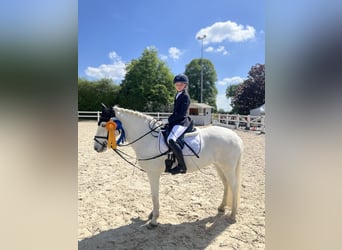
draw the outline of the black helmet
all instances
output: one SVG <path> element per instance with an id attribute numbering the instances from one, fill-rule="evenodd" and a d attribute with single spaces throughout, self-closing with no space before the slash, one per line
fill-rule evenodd
<path id="1" fill-rule="evenodd" d="M 188 77 L 184 74 L 179 74 L 175 76 L 173 82 L 174 83 L 178 82 L 182 82 L 188 84 Z"/>

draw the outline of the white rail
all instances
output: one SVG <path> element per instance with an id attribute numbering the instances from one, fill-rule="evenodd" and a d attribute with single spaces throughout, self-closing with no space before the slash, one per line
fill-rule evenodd
<path id="1" fill-rule="evenodd" d="M 236 129 L 240 127 L 244 127 L 251 130 L 259 130 L 263 132 L 265 132 L 265 116 L 259 116 L 241 115 L 235 114 L 237 115 L 223 114 L 213 114 L 213 124 L 223 125 L 229 127 L 235 127 Z"/>
<path id="2" fill-rule="evenodd" d="M 98 122 L 100 118 L 100 113 L 102 112 L 98 111 L 78 111 L 78 118 L 96 118 L 97 120 Z"/>
<path id="3" fill-rule="evenodd" d="M 96 118 L 98 122 L 100 118 L 100 115 L 101 111 L 78 111 L 78 118 Z M 157 119 L 167 119 L 171 114 L 172 113 L 158 112 L 146 112 L 148 113 L 143 113 L 152 116 Z"/>
<path id="4" fill-rule="evenodd" d="M 244 127 L 251 130 L 259 130 L 265 133 L 265 116 L 236 115 L 224 114 L 213 114 L 212 117 L 213 124 L 218 125 L 222 125 L 228 127 L 233 127 L 237 129 L 241 127 Z M 78 118 L 93 118 L 99 121 L 100 117 L 100 111 L 78 111 Z M 159 120 L 162 119 L 167 119 L 172 113 L 158 112 L 147 112 L 144 114 L 150 115 L 154 117 Z"/>

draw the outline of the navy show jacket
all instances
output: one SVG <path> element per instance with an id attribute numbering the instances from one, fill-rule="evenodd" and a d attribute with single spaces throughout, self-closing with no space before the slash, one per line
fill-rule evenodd
<path id="1" fill-rule="evenodd" d="M 180 95 L 179 95 L 177 99 L 176 98 L 176 94 L 174 101 L 174 109 L 172 114 L 168 119 L 169 125 L 171 128 L 176 125 L 181 125 L 187 127 L 190 125 L 191 120 L 189 116 L 188 115 L 188 109 L 190 105 L 190 98 L 188 94 L 184 89 Z"/>

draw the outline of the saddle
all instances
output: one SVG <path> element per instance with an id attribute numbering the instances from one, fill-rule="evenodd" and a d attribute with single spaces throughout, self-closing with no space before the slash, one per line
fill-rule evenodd
<path id="1" fill-rule="evenodd" d="M 199 129 L 197 129 L 194 125 L 193 121 L 191 121 L 190 124 L 185 132 L 177 139 L 177 143 L 179 144 L 182 149 L 183 155 L 186 156 L 191 156 L 195 155 L 197 157 L 200 152 L 201 148 L 201 138 L 199 133 Z M 167 128 L 162 129 L 160 134 L 159 135 L 159 149 L 160 153 L 164 153 L 170 150 L 167 141 L 168 136 L 170 132 L 169 128 L 165 127 Z"/>
<path id="2" fill-rule="evenodd" d="M 184 132 L 177 140 L 177 141 L 181 146 L 182 150 L 184 147 L 184 138 L 185 134 L 193 132 L 197 129 L 194 128 L 194 123 L 192 119 L 188 127 Z M 162 132 L 162 133 L 165 143 L 168 144 L 167 139 L 171 131 L 171 130 L 167 125 L 161 130 Z"/>

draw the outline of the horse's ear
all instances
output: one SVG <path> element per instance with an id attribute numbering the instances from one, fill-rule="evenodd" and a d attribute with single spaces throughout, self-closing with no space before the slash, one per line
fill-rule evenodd
<path id="1" fill-rule="evenodd" d="M 103 103 L 101 103 L 101 106 L 105 109 L 107 109 L 107 106 Z"/>

